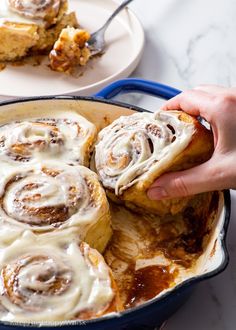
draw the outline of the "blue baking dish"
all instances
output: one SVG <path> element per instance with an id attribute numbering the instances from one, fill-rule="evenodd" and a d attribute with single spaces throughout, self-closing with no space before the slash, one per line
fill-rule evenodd
<path id="1" fill-rule="evenodd" d="M 56 329 L 65 330 L 145 330 L 158 329 L 187 299 L 193 290 L 199 282 L 206 280 L 222 272 L 228 264 L 229 258 L 226 246 L 226 236 L 230 215 L 230 194 L 228 190 L 222 193 L 222 203 L 219 205 L 217 225 L 217 237 L 214 245 L 215 257 L 209 261 L 209 266 L 205 269 L 204 273 L 198 274 L 186 280 L 161 296 L 155 298 L 147 302 L 140 306 L 129 309 L 119 314 L 111 314 L 101 318 L 85 321 L 74 321 L 58 323 L 44 323 L 39 325 L 35 324 L 15 324 L 7 322 L 0 322 L 0 329 L 5 330 L 37 330 L 41 328 L 49 330 L 54 330 Z M 148 111 L 137 107 L 112 100 L 117 94 L 134 92 L 149 94 L 167 100 L 181 92 L 174 88 L 159 83 L 138 79 L 124 79 L 113 83 L 105 88 L 95 95 L 90 97 L 66 96 L 53 96 L 19 99 L 0 103 L 0 113 L 7 111 L 14 111 L 14 109 L 23 105 L 42 106 L 48 105 L 55 106 L 62 102 L 66 105 L 76 102 L 79 106 L 87 106 L 95 115 L 96 107 L 101 107 L 110 111 L 117 109 L 130 109 L 136 111 Z"/>

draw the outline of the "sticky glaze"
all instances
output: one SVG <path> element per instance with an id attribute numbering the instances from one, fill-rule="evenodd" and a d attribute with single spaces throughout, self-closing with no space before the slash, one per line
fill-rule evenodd
<path id="1" fill-rule="evenodd" d="M 183 281 L 199 272 L 200 271 L 195 269 L 198 258 L 203 254 L 208 243 L 207 239 L 209 232 L 209 219 L 215 219 L 214 213 L 216 209 L 212 207 L 212 204 L 217 205 L 219 193 L 207 193 L 198 196 L 190 202 L 187 211 L 183 214 L 163 216 L 159 216 L 143 215 L 134 213 L 123 207 L 110 203 L 111 209 L 113 231 L 113 235 L 111 241 L 106 250 L 104 256 L 107 263 L 111 268 L 118 285 L 121 294 L 122 300 L 126 308 L 133 307 L 164 293 Z"/>

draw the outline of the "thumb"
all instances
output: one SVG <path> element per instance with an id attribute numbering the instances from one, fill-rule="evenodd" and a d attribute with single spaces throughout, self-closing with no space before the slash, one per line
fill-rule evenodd
<path id="1" fill-rule="evenodd" d="M 177 172 L 169 173 L 163 175 L 155 181 L 149 189 L 147 193 L 148 197 L 152 200 L 168 199 L 171 198 L 183 197 L 208 191 L 211 191 L 220 189 L 220 182 L 217 182 L 217 178 L 214 174 L 214 169 L 212 166 L 212 162 L 208 160 L 208 162 L 187 170 Z"/>

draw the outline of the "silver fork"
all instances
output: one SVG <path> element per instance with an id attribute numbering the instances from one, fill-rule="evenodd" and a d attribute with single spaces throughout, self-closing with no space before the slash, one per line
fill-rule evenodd
<path id="1" fill-rule="evenodd" d="M 91 56 L 97 55 L 103 52 L 105 48 L 106 44 L 105 43 L 105 39 L 104 37 L 106 30 L 116 15 L 133 0 L 126 0 L 121 3 L 121 4 L 108 19 L 104 25 L 99 29 L 95 32 L 91 34 L 91 36 L 86 45 L 89 49 L 91 53 Z"/>

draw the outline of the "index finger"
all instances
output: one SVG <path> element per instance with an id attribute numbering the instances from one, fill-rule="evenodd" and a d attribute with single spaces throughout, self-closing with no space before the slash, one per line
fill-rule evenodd
<path id="1" fill-rule="evenodd" d="M 163 110 L 181 110 L 191 115 L 195 116 L 199 116 L 199 115 L 203 117 L 209 122 L 211 117 L 210 114 L 211 111 L 214 106 L 213 100 L 214 96 L 204 91 L 200 90 L 189 90 L 184 92 L 183 92 L 175 97 L 166 102 L 161 108 Z"/>

